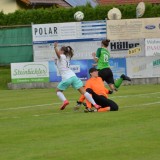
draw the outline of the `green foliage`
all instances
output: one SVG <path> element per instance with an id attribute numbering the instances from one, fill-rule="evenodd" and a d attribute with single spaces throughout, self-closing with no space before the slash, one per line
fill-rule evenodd
<path id="1" fill-rule="evenodd" d="M 85 5 L 87 6 L 80 6 L 73 8 L 58 8 L 54 7 L 48 8 L 32 9 L 24 10 L 19 10 L 13 13 L 5 14 L 2 12 L 0 12 L 0 25 L 27 25 L 32 23 L 32 22 L 36 24 L 49 23 L 68 22 L 73 22 L 75 21 L 73 16 L 76 11 L 83 11 L 85 16 L 84 21 L 97 20 L 102 20 L 106 18 L 107 16 L 108 11 L 114 7 L 116 7 L 120 9 L 122 13 L 122 17 L 123 19 L 136 18 L 136 5 L 125 5 L 119 6 L 117 5 L 97 6 L 94 8 L 89 4 Z M 144 17 L 143 15 L 144 18 L 155 17 L 159 17 L 160 15 L 160 5 L 158 5 L 146 4 L 146 11 Z"/>
<path id="2" fill-rule="evenodd" d="M 4 23 L 3 22 L 4 16 L 4 14 L 1 10 L 0 15 L 0 24 Z"/>

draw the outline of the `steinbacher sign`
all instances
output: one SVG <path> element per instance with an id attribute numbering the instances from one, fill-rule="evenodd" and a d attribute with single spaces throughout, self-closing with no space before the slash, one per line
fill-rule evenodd
<path id="1" fill-rule="evenodd" d="M 12 83 L 19 83 L 36 82 L 49 82 L 49 69 L 48 62 L 34 62 L 29 63 L 12 63 L 11 66 L 11 73 Z"/>
<path id="2" fill-rule="evenodd" d="M 111 39 L 112 40 L 127 39 L 131 39 L 148 38 L 155 38 L 160 37 L 160 18 L 145 18 L 141 19 L 132 19 L 114 20 L 108 20 L 107 23 L 107 38 Z"/>

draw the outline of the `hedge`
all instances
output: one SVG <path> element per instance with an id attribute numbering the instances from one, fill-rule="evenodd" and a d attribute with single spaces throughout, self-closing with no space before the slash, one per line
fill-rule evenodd
<path id="1" fill-rule="evenodd" d="M 122 18 L 125 19 L 136 18 L 136 5 L 126 5 L 118 6 L 114 5 L 106 6 L 97 6 L 93 9 L 88 3 L 86 6 L 82 6 L 73 8 L 54 8 L 56 7 L 48 8 L 44 9 L 44 8 L 37 9 L 19 10 L 18 10 L 13 13 L 5 14 L 2 12 L 0 12 L 0 26 L 20 25 L 30 25 L 31 23 L 38 24 L 49 23 L 68 22 L 73 22 L 75 21 L 73 16 L 76 11 L 81 11 L 83 12 L 85 16 L 84 21 L 93 20 L 102 20 L 106 18 L 107 16 L 108 11 L 114 7 L 116 7 L 120 9 L 122 13 Z M 160 5 L 158 5 L 146 4 L 146 11 L 143 17 L 145 18 L 154 17 L 160 17 Z"/>

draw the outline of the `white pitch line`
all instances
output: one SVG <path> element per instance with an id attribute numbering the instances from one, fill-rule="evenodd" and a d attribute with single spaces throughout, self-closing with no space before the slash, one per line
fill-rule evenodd
<path id="1" fill-rule="evenodd" d="M 130 108 L 136 107 L 140 108 L 138 107 L 143 107 L 157 104 L 160 104 L 160 100 L 159 102 L 147 103 L 145 103 L 137 105 L 125 106 L 120 109 Z M 46 114 L 34 115 L 30 115 L 34 117 L 49 116 L 63 114 L 69 114 L 74 112 L 60 112 L 58 113 L 52 113 Z M 10 119 L 17 119 L 22 117 L 2 117 L 1 119 L 0 117 L 1 120 Z"/>
<path id="2" fill-rule="evenodd" d="M 12 108 L 0 109 L 1 111 L 6 110 L 13 110 L 22 109 L 36 107 L 47 106 L 57 104 L 55 103 L 50 103 L 52 104 L 48 104 L 34 105 L 21 107 Z"/>
<path id="3" fill-rule="evenodd" d="M 160 101 L 156 102 L 151 103 L 153 102 L 149 103 L 145 103 L 136 105 L 126 106 L 125 106 L 120 109 L 126 108 L 139 107 L 143 106 L 147 106 L 151 105 L 160 104 Z"/>
<path id="4" fill-rule="evenodd" d="M 31 108 L 38 107 L 49 106 L 59 104 L 61 104 L 61 102 L 58 102 L 54 103 L 46 104 L 42 104 L 27 106 L 22 107 L 8 108 L 0 109 L 0 111 L 14 110 L 23 109 Z M 124 98 L 138 96 L 142 96 L 155 94 L 159 94 L 160 92 L 156 92 L 152 93 L 140 94 L 134 95 L 130 95 L 116 96 L 108 97 L 112 99 L 117 98 Z M 69 102 L 76 102 L 72 100 L 72 101 Z"/>
<path id="5" fill-rule="evenodd" d="M 12 108 L 0 109 L 0 111 L 11 110 L 25 109 L 35 107 L 39 107 L 43 106 L 41 107 L 46 106 L 50 106 L 56 104 L 62 104 L 60 102 L 58 103 L 57 101 L 56 103 L 44 104 L 38 105 L 34 105 L 21 107 Z M 71 100 L 70 102 L 72 102 Z"/>
<path id="6" fill-rule="evenodd" d="M 149 95 L 160 94 L 160 92 L 155 92 L 153 93 L 147 93 L 143 94 L 129 95 L 117 96 L 109 97 L 112 98 L 125 98 L 139 96 L 144 96 Z"/>

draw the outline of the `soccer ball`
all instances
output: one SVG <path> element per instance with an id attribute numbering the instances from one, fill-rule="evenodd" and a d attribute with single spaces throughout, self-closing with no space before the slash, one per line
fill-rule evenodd
<path id="1" fill-rule="evenodd" d="M 78 21 L 84 20 L 83 19 L 84 17 L 84 13 L 80 11 L 77 11 L 74 15 L 74 19 Z"/>

